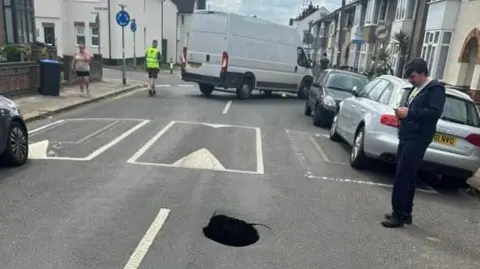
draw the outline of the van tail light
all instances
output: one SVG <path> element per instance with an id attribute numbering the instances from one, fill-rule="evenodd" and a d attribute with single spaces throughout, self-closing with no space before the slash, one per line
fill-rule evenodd
<path id="1" fill-rule="evenodd" d="M 187 59 L 187 47 L 185 47 L 187 46 L 183 47 L 182 55 L 181 59 L 183 69 L 184 68 L 186 67 Z"/>
<path id="2" fill-rule="evenodd" d="M 222 52 L 221 70 L 221 72 L 227 72 L 228 64 L 229 57 L 227 52 L 223 51 L 225 52 Z"/>
<path id="3" fill-rule="evenodd" d="M 398 128 L 400 124 L 399 120 L 395 115 L 387 114 L 382 114 L 380 120 L 381 124 L 389 126 Z"/>
<path id="4" fill-rule="evenodd" d="M 478 147 L 480 147 L 480 135 L 478 134 L 471 134 L 466 137 L 466 139 L 467 141 L 474 145 Z"/>

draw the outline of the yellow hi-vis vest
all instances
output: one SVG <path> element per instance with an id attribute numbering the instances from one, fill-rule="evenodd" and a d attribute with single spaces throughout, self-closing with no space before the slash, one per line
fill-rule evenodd
<path id="1" fill-rule="evenodd" d="M 146 52 L 147 57 L 146 60 L 147 64 L 147 68 L 159 68 L 159 64 L 157 56 L 159 51 L 157 48 L 149 47 Z"/>

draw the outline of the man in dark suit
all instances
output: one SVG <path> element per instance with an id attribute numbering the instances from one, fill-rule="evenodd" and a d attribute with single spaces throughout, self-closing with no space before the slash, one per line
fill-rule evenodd
<path id="1" fill-rule="evenodd" d="M 445 101 L 445 89 L 443 85 L 436 80 L 432 80 L 428 75 L 428 69 L 427 64 L 422 58 L 416 58 L 411 60 L 406 64 L 405 73 L 410 83 L 415 87 L 410 94 L 406 105 L 395 109 L 395 114 L 400 119 L 399 136 L 399 143 L 397 151 L 397 166 L 395 176 L 395 180 L 392 192 L 392 213 L 386 214 L 385 219 L 382 223 L 383 227 L 392 228 L 403 227 L 405 223 L 412 224 L 412 212 L 417 173 L 421 162 L 425 153 L 435 134 L 437 122 L 443 112 Z"/>

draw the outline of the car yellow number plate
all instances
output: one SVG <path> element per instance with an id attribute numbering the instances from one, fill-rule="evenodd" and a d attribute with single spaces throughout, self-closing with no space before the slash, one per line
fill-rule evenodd
<path id="1" fill-rule="evenodd" d="M 435 134 L 433 141 L 437 143 L 451 146 L 455 146 L 457 141 L 456 137 L 452 136 L 439 134 Z"/>
<path id="2" fill-rule="evenodd" d="M 201 65 L 202 64 L 196 63 L 189 63 L 189 67 L 192 68 L 199 68 Z"/>

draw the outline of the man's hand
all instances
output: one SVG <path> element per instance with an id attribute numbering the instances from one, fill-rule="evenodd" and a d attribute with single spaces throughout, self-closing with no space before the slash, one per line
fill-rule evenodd
<path id="1" fill-rule="evenodd" d="M 397 118 L 401 119 L 405 119 L 407 117 L 408 113 L 408 108 L 406 107 L 400 107 L 396 109 L 395 110 L 395 114 L 397 117 Z"/>

